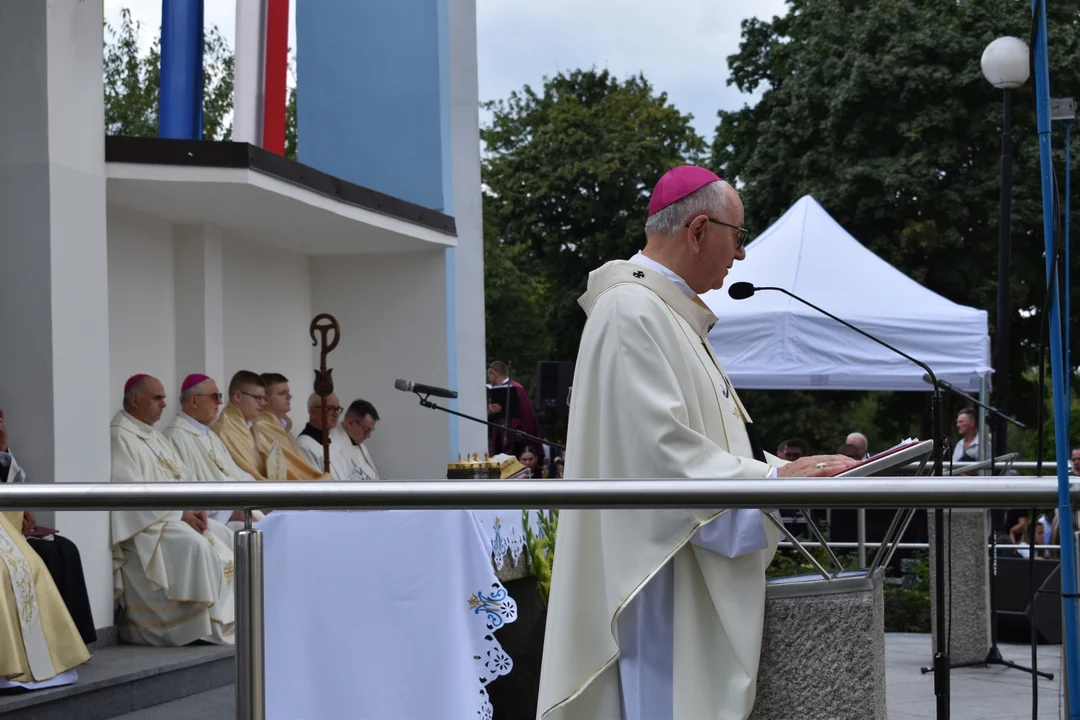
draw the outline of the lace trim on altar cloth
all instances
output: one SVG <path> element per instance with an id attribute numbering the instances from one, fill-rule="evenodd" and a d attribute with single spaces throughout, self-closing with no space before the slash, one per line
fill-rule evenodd
<path id="1" fill-rule="evenodd" d="M 501 572 L 508 552 L 514 567 L 518 565 L 526 546 L 525 537 L 515 526 L 503 528 L 500 518 L 496 517 L 492 527 L 491 550 L 496 570 Z"/>
<path id="2" fill-rule="evenodd" d="M 487 590 L 474 593 L 468 600 L 468 605 L 477 621 L 477 631 L 481 634 L 481 639 L 477 646 L 477 654 L 473 656 L 476 667 L 478 680 L 480 684 L 476 717 L 482 720 L 492 720 L 494 714 L 486 688 L 490 682 L 501 676 L 506 675 L 513 669 L 513 663 L 494 635 L 495 631 L 517 619 L 517 606 L 501 583 L 495 582 Z"/>

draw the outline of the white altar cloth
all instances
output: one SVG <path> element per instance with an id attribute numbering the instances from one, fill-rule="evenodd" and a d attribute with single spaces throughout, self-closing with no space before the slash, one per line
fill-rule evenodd
<path id="1" fill-rule="evenodd" d="M 497 570 L 502 571 L 506 553 L 510 552 L 514 567 L 520 564 L 522 555 L 527 553 L 523 511 L 516 509 L 505 509 L 503 510 L 476 510 L 472 511 L 480 525 L 484 538 Z M 528 515 L 530 528 L 535 536 L 542 538 L 543 534 L 538 523 L 538 511 L 530 510 Z"/>
<path id="2" fill-rule="evenodd" d="M 491 718 L 492 710 L 485 688 L 491 680 L 512 670 L 512 662 L 493 637 L 493 630 L 517 618 L 516 605 L 494 575 L 486 539 L 472 511 L 276 511 L 257 523 L 264 536 L 265 679 L 267 720 L 296 720 L 300 718 L 348 718 L 352 720 L 432 720 L 436 718 Z"/>

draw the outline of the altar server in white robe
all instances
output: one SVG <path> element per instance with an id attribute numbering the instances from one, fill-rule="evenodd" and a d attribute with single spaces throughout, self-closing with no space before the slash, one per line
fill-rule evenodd
<path id="1" fill-rule="evenodd" d="M 170 426 L 164 432 L 176 449 L 184 466 L 191 471 L 191 479 L 200 482 L 255 482 L 254 478 L 236 465 L 222 440 L 208 425 L 216 419 L 223 397 L 215 381 L 204 374 L 191 374 L 182 382 L 180 399 L 181 409 Z M 221 510 L 210 513 L 212 517 L 233 530 L 238 530 L 244 526 L 244 516 L 241 510 Z M 253 522 L 260 521 L 265 514 L 255 509 L 252 513 Z"/>
<path id="2" fill-rule="evenodd" d="M 351 480 L 378 481 L 380 477 L 369 448 L 366 442 L 372 436 L 380 416 L 371 402 L 359 398 L 351 403 L 339 428 L 331 433 L 331 438 L 341 444 L 343 454 L 348 462 Z"/>
<path id="3" fill-rule="evenodd" d="M 538 718 L 549 720 L 745 720 L 752 710 L 761 644 L 765 597 L 765 570 L 774 553 L 779 534 L 759 510 L 718 509 L 564 510 L 560 515 L 543 656 Z M 761 451 L 747 413 L 706 340 L 716 319 L 697 295 L 720 286 L 733 263 L 744 258 L 743 205 L 732 187 L 704 168 L 682 166 L 667 173 L 654 189 L 646 225 L 647 247 L 628 261 L 612 261 L 590 274 L 586 293 L 579 301 L 588 316 L 575 369 L 565 466 L 566 479 L 619 478 L 750 478 L 828 475 L 855 463 L 844 456 L 815 456 L 788 464 Z"/>
<path id="4" fill-rule="evenodd" d="M 297 437 L 297 442 L 308 462 L 315 468 L 324 469 L 323 437 L 328 430 L 329 438 L 330 472 L 333 480 L 346 481 L 350 479 L 350 470 L 348 462 L 342 452 L 343 444 L 341 434 L 336 432 L 341 414 L 344 410 L 337 395 L 332 392 L 324 398 L 313 392 L 307 400 L 308 421 Z M 323 408 L 324 402 L 326 407 L 326 417 L 325 428 L 323 421 Z"/>
<path id="5" fill-rule="evenodd" d="M 371 436 L 380 417 L 371 402 L 364 400 L 355 400 L 345 413 L 343 420 L 339 423 L 338 418 L 342 410 L 336 395 L 331 393 L 326 399 L 328 414 L 330 463 L 333 479 L 341 481 L 379 481 L 379 475 L 369 451 L 363 444 Z M 321 421 L 322 407 L 322 398 L 313 393 L 308 402 L 310 420 L 298 438 L 299 443 L 312 464 L 322 467 L 323 457 Z"/>
<path id="6" fill-rule="evenodd" d="M 233 645 L 234 621 L 232 532 L 204 511 L 111 511 L 114 593 L 124 613 L 118 630 L 122 639 L 135 644 L 166 646 L 185 645 L 197 641 Z M 170 441 L 154 428 L 166 404 L 163 386 L 156 378 L 137 374 L 126 383 L 123 407 L 111 423 L 112 481 L 146 483 L 194 480 Z"/>

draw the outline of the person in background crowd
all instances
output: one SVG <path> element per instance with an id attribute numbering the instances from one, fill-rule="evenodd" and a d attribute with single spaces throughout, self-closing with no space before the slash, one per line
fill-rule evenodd
<path id="1" fill-rule="evenodd" d="M 836 454 L 847 456 L 859 461 L 863 460 L 866 452 L 852 443 L 845 443 L 839 447 Z"/>
<path id="2" fill-rule="evenodd" d="M 809 447 L 805 440 L 796 437 L 785 441 L 781 444 L 778 450 L 778 457 L 791 462 L 798 460 L 809 455 Z"/>
<path id="3" fill-rule="evenodd" d="M 540 453 L 531 445 L 527 445 L 518 457 L 519 461 L 530 470 L 531 477 L 535 478 L 539 478 L 543 476 L 543 465 Z"/>
<path id="4" fill-rule="evenodd" d="M 868 441 L 865 435 L 859 432 L 851 432 L 845 440 L 845 444 L 853 445 L 857 450 L 859 454 L 855 459 L 860 460 L 865 459 L 868 455 Z"/>

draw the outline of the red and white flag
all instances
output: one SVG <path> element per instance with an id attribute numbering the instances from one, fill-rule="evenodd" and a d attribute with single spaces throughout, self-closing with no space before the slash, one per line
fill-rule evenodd
<path id="1" fill-rule="evenodd" d="M 287 93 L 287 55 L 290 0 L 236 0 L 234 88 L 233 140 L 257 145 L 280 155 L 284 155 Z"/>

